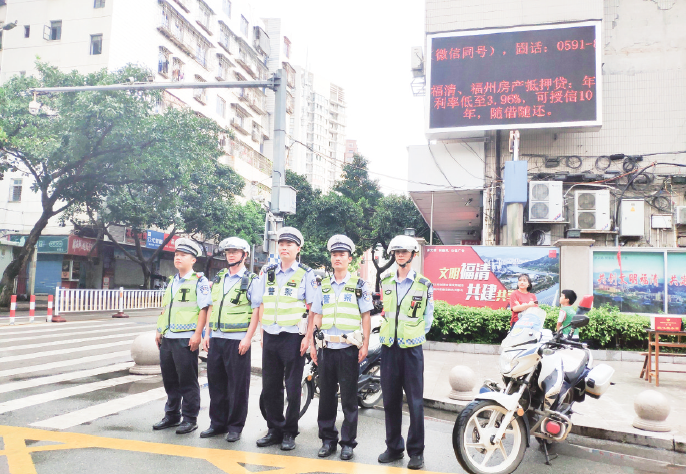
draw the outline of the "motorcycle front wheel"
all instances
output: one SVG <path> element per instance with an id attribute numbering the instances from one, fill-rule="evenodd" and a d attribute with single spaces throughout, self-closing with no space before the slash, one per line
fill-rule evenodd
<path id="1" fill-rule="evenodd" d="M 380 364 L 381 363 L 377 362 L 370 367 L 367 373 L 375 378 L 379 378 L 379 382 L 375 382 L 378 387 L 378 390 L 374 391 L 365 390 L 364 392 L 358 395 L 358 405 L 363 408 L 372 408 L 381 400 L 382 396 L 382 392 L 380 382 Z"/>
<path id="2" fill-rule="evenodd" d="M 528 435 L 524 421 L 518 416 L 514 416 L 506 428 L 505 433 L 499 443 L 492 444 L 490 440 L 494 436 L 507 412 L 505 408 L 491 400 L 483 400 L 470 403 L 458 416 L 453 432 L 453 448 L 458 461 L 465 470 L 472 474 L 509 474 L 517 468 L 523 459 Z"/>

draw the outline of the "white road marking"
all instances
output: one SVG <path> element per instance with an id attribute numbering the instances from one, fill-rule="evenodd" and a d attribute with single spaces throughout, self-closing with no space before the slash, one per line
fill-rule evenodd
<path id="1" fill-rule="evenodd" d="M 134 362 L 126 362 L 105 366 L 99 367 L 92 369 L 79 370 L 62 374 L 40 377 L 15 382 L 7 383 L 0 385 L 0 393 L 5 393 L 30 388 L 83 378 L 125 370 L 133 366 Z"/>
<path id="2" fill-rule="evenodd" d="M 92 351 L 114 347 L 128 345 L 129 347 L 132 343 L 131 339 L 126 341 L 121 341 L 103 344 L 92 345 L 49 351 L 36 352 L 32 353 L 13 356 L 0 357 L 0 363 L 4 363 L 18 361 L 23 361 L 31 359 L 68 354 L 79 352 Z"/>
<path id="3" fill-rule="evenodd" d="M 120 351 L 66 360 L 46 363 L 40 363 L 37 365 L 14 368 L 0 371 L 0 377 L 6 377 L 30 373 L 39 372 L 62 368 L 76 365 L 80 365 L 93 362 L 124 357 L 131 361 L 130 349 L 124 351 Z"/>
<path id="4" fill-rule="evenodd" d="M 0 339 L 0 344 L 3 343 L 25 341 L 32 341 L 42 339 L 56 338 L 70 336 L 89 334 L 94 334 L 115 331 L 131 330 L 131 325 L 136 325 L 136 323 L 116 323 L 109 326 L 128 326 L 126 327 L 121 327 L 91 330 L 87 331 L 78 331 L 66 334 L 48 334 L 38 335 Z M 151 325 L 152 329 L 155 326 Z M 42 334 L 42 331 L 39 332 Z"/>
<path id="5" fill-rule="evenodd" d="M 55 429 L 66 429 L 110 415 L 145 404 L 149 402 L 165 398 L 167 396 L 164 387 L 158 388 L 132 395 L 127 396 L 54 417 L 45 420 L 32 423 L 30 426 Z M 203 386 L 208 383 L 206 376 L 199 378 L 199 384 Z"/>
<path id="6" fill-rule="evenodd" d="M 69 331 L 75 329 L 84 329 L 81 327 L 74 327 L 77 325 L 88 324 L 87 328 L 90 328 L 100 326 L 113 326 L 125 324 L 132 324 L 129 322 L 116 323 L 100 320 L 90 320 L 81 322 L 67 323 L 64 325 L 54 326 L 59 323 L 49 323 L 39 324 L 35 323 L 22 326 L 10 326 L 0 329 L 0 335 L 6 335 L 43 334 L 49 332 Z M 32 330 L 24 330 L 26 329 L 34 329 Z"/>
<path id="7" fill-rule="evenodd" d="M 73 339 L 67 339 L 56 341 L 52 341 L 33 344 L 24 344 L 8 347 L 0 347 L 0 352 L 11 351 L 35 349 L 45 347 L 50 347 L 58 345 L 64 345 L 98 341 L 104 340 L 137 336 L 146 332 L 153 332 L 150 330 L 137 330 L 139 331 L 120 334 L 114 334 L 87 338 Z"/>
<path id="8" fill-rule="evenodd" d="M 88 393 L 107 388 L 150 378 L 155 376 L 128 375 L 130 376 L 119 377 L 97 382 L 79 385 L 41 394 L 31 396 L 0 403 L 0 413 L 5 413 L 37 405 L 77 395 Z"/>

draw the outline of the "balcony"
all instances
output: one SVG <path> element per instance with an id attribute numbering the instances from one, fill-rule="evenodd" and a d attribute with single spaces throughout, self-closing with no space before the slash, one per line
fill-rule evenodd
<path id="1" fill-rule="evenodd" d="M 244 135 L 249 135 L 249 133 L 244 127 L 244 119 L 242 120 L 236 117 L 232 117 L 231 122 L 231 126 Z"/>
<path id="2" fill-rule="evenodd" d="M 207 63 L 207 51 L 211 48 L 211 43 L 201 34 L 168 3 L 165 0 L 162 4 L 161 14 L 162 13 L 157 29 L 186 54 L 193 58 L 206 68 Z"/>
<path id="3" fill-rule="evenodd" d="M 247 145 L 239 140 L 232 140 L 230 154 L 233 158 L 237 158 L 249 164 L 263 173 L 268 176 L 272 176 L 273 165 L 271 161 L 263 155 L 251 148 Z"/>

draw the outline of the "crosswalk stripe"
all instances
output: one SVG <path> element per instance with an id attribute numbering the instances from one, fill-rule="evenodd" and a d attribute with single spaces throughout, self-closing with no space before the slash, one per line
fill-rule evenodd
<path id="1" fill-rule="evenodd" d="M 0 403 L 0 414 L 41 404 L 73 396 L 88 393 L 106 388 L 133 382 L 150 378 L 155 376 L 128 375 L 128 376 L 114 378 L 102 381 L 79 385 L 41 394 L 31 396 Z"/>
<path id="2" fill-rule="evenodd" d="M 68 325 L 56 327 L 50 323 L 39 324 L 35 323 L 23 326 L 10 326 L 0 329 L 0 336 L 8 335 L 41 334 L 49 332 L 69 331 L 75 329 L 84 329 L 81 327 L 74 327 L 75 325 L 88 324 L 88 328 L 100 326 L 114 326 L 126 324 L 132 324 L 129 322 L 115 323 L 107 321 L 97 320 L 92 321 L 87 321 L 71 323 L 66 323 Z"/>
<path id="3" fill-rule="evenodd" d="M 166 397 L 165 387 L 161 387 L 144 392 L 119 398 L 61 415 L 56 416 L 45 420 L 32 423 L 30 426 L 57 429 L 65 429 L 69 428 L 129 409 L 136 407 L 155 400 L 161 399 Z M 201 386 L 207 384 L 207 377 L 202 377 L 198 379 Z"/>
<path id="4" fill-rule="evenodd" d="M 68 333 L 69 337 L 77 335 L 94 334 L 113 331 L 119 331 L 130 330 L 132 325 L 136 325 L 136 323 L 116 323 L 109 326 L 128 326 L 126 327 L 120 327 L 100 329 L 84 331 L 79 331 Z M 38 335 L 0 339 L 0 343 L 17 342 L 22 341 L 55 338 L 67 336 L 67 334 L 44 334 L 42 335 Z M 152 324 L 150 327 L 154 327 Z"/>
<path id="5" fill-rule="evenodd" d="M 114 347 L 126 345 L 130 346 L 132 343 L 131 339 L 126 341 L 120 341 L 109 343 L 84 346 L 73 348 L 69 348 L 51 351 L 44 351 L 27 354 L 23 354 L 12 356 L 0 357 L 0 363 L 19 361 L 24 361 L 30 359 L 53 356 L 68 354 L 79 352 L 99 350 Z"/>
<path id="6" fill-rule="evenodd" d="M 0 347 L 0 352 L 9 351 L 24 350 L 55 346 L 58 345 L 65 345 L 86 342 L 90 342 L 110 339 L 123 338 L 127 337 L 128 338 L 142 334 L 146 332 L 151 332 L 151 330 L 144 331 L 138 330 L 139 331 L 120 334 L 116 334 L 86 338 L 74 339 L 68 339 L 56 341 L 45 342 L 34 344 L 24 344 L 8 347 Z"/>
<path id="7" fill-rule="evenodd" d="M 111 359 L 126 357 L 130 360 L 131 354 L 129 349 L 124 351 L 120 351 L 78 358 L 46 363 L 42 363 L 37 365 L 14 368 L 0 371 L 0 377 L 6 377 L 56 369 Z"/>
<path id="8" fill-rule="evenodd" d="M 81 370 L 60 374 L 29 379 L 15 382 L 7 383 L 0 385 L 0 393 L 6 393 L 14 391 L 37 387 L 45 385 L 84 378 L 103 374 L 125 370 L 134 365 L 132 361 L 99 367 L 92 369 Z"/>

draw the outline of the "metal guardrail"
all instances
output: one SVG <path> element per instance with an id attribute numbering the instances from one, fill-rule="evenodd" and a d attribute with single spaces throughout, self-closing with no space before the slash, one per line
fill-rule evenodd
<path id="1" fill-rule="evenodd" d="M 121 313 L 126 310 L 157 308 L 161 307 L 164 290 L 125 290 L 121 287 L 117 290 L 79 289 L 66 289 L 57 287 L 55 293 L 55 316 L 61 313 L 78 312 L 117 311 Z"/>

